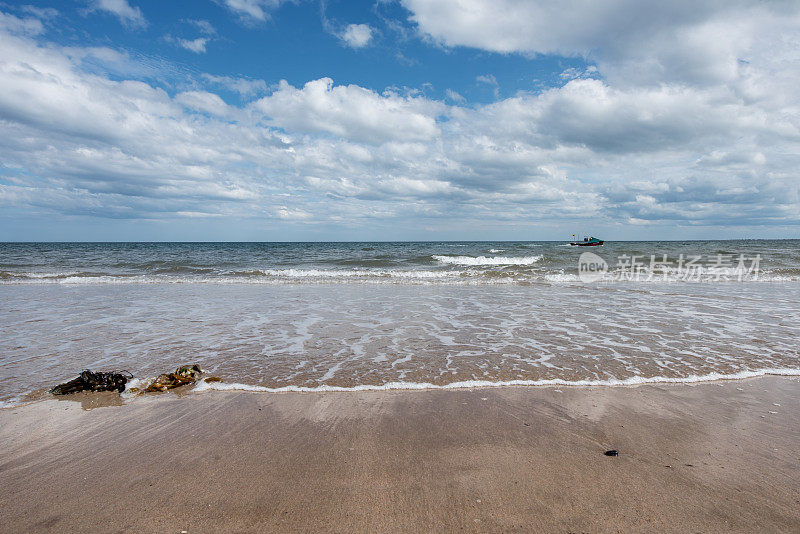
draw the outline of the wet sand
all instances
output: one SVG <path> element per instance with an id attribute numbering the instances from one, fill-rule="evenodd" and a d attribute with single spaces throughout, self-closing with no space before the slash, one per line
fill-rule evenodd
<path id="1" fill-rule="evenodd" d="M 288 393 L 206 392 L 180 396 L 170 393 L 108 407 L 102 397 L 79 397 L 83 402 L 50 400 L 0 411 L 0 531 L 182 532 L 259 531 L 545 531 L 568 532 L 671 531 L 799 531 L 800 522 L 800 381 L 796 378 L 765 377 L 756 379 L 687 385 L 649 385 L 636 387 L 544 388 L 516 387 L 441 391 L 374 391 L 343 393 Z M 602 455 L 611 448 L 621 451 L 617 458 Z"/>

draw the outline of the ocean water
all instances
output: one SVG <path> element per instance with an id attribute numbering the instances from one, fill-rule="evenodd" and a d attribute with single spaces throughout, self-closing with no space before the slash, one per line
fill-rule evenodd
<path id="1" fill-rule="evenodd" d="M 753 376 L 766 373 L 800 374 L 800 240 L 618 242 L 595 248 L 571 247 L 562 242 L 306 243 L 160 243 L 0 244 L 0 401 L 12 404 L 86 369 L 126 370 L 143 379 L 186 363 L 197 363 L 225 381 L 212 387 L 278 390 L 449 387 L 518 384 L 614 384 Z M 596 253 L 609 267 L 588 283 L 578 265 L 584 252 Z"/>

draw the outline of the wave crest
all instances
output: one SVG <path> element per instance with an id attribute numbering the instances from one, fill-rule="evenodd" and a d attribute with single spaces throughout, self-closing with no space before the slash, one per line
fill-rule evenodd
<path id="1" fill-rule="evenodd" d="M 470 266 L 489 266 L 512 265 L 531 265 L 543 259 L 541 255 L 520 257 L 512 257 L 498 256 L 492 257 L 480 256 L 476 257 L 468 256 L 455 256 L 435 255 L 431 257 L 443 264 Z"/>

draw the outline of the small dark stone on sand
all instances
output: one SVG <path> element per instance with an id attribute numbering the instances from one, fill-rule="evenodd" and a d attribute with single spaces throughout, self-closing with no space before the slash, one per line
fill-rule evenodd
<path id="1" fill-rule="evenodd" d="M 609 450 L 605 451 L 604 455 L 609 456 L 618 456 L 619 454 L 619 452 L 615 449 L 611 449 L 613 450 Z"/>

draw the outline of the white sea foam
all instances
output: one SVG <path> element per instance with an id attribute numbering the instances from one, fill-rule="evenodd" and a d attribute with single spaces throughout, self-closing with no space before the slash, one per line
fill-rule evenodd
<path id="1" fill-rule="evenodd" d="M 543 255 L 525 256 L 466 256 L 432 255 L 441 266 L 424 268 L 270 268 L 234 271 L 219 271 L 208 274 L 194 275 L 67 272 L 0 272 L 0 285 L 39 284 L 85 285 L 120 284 L 235 284 L 372 283 L 439 285 L 489 285 L 539 281 L 572 283 L 578 281 L 578 276 L 568 267 L 557 265 L 528 270 L 504 271 L 481 269 L 481 267 L 524 266 L 534 265 L 541 261 Z M 629 280 L 621 272 L 608 271 L 599 282 L 606 283 L 661 283 L 666 282 L 701 283 L 791 283 L 800 281 L 800 276 L 766 270 L 757 275 L 735 276 L 729 273 L 713 274 L 699 279 L 688 277 L 678 271 L 654 274 L 651 278 L 644 273 Z M 446 266 L 456 267 L 449 270 Z"/>
<path id="2" fill-rule="evenodd" d="M 289 278 L 352 278 L 361 277 L 365 278 L 386 277 L 417 279 L 446 278 L 453 277 L 451 273 L 440 271 L 406 270 L 391 270 L 387 269 L 383 270 L 335 270 L 313 269 L 268 269 L 259 271 L 266 276 Z"/>
<path id="3" fill-rule="evenodd" d="M 549 282 L 577 282 L 580 280 L 576 274 L 572 274 L 561 272 L 557 273 L 552 273 L 544 275 L 545 280 Z"/>
<path id="4" fill-rule="evenodd" d="M 298 392 L 302 393 L 333 392 L 381 391 L 396 390 L 447 390 L 510 387 L 546 387 L 550 386 L 569 387 L 615 387 L 665 383 L 678 384 L 685 384 L 731 380 L 740 380 L 770 375 L 791 377 L 800 376 L 800 368 L 778 368 L 736 372 L 728 374 L 715 372 L 703 375 L 692 375 L 684 377 L 646 377 L 636 376 L 625 379 L 591 380 L 570 380 L 560 379 L 495 381 L 483 380 L 465 380 L 442 385 L 423 382 L 413 382 L 395 381 L 380 385 L 365 384 L 348 387 L 324 385 L 313 387 L 292 385 L 279 387 L 270 387 L 238 383 L 214 382 L 201 381 L 192 390 L 193 392 L 216 391 L 240 391 L 262 393 L 281 393 Z M 135 393 L 131 392 L 131 388 L 145 388 L 151 379 L 133 379 L 128 382 L 126 389 L 121 395 L 124 400 L 129 400 L 135 397 Z M 0 400 L 0 409 L 15 408 L 25 403 L 20 395 L 10 399 Z"/>
<path id="5" fill-rule="evenodd" d="M 129 399 L 134 397 L 138 393 L 130 390 L 135 389 L 139 391 L 144 390 L 153 380 L 153 378 L 132 378 L 127 381 L 125 389 L 121 394 L 122 399 Z"/>
<path id="6" fill-rule="evenodd" d="M 286 280 L 298 280 L 317 281 L 359 279 L 374 281 L 397 279 L 402 280 L 438 280 L 457 279 L 460 274 L 470 275 L 467 273 L 456 273 L 444 271 L 416 270 L 398 270 L 384 269 L 380 270 L 352 269 L 348 270 L 320 269 L 267 269 L 253 271 L 253 275 L 213 276 L 195 277 L 160 275 L 147 275 L 125 276 L 103 275 L 90 276 L 48 275 L 41 274 L 34 276 L 24 275 L 16 276 L 12 279 L 1 280 L 0 285 L 43 284 L 85 285 L 96 284 L 180 284 L 184 283 L 201 284 L 221 284 L 234 283 L 255 284 Z"/>
<path id="7" fill-rule="evenodd" d="M 21 399 L 18 397 L 13 398 L 5 400 L 0 400 L 0 409 L 11 408 L 18 406 L 22 403 Z"/>
<path id="8" fill-rule="evenodd" d="M 365 384 L 348 387 L 324 385 L 313 387 L 291 385 L 279 387 L 271 387 L 234 383 L 216 382 L 210 383 L 202 380 L 192 391 L 218 390 L 223 391 L 233 390 L 270 393 L 293 392 L 344 392 L 396 390 L 457 389 L 516 386 L 631 386 L 654 383 L 691 383 L 727 380 L 739 380 L 769 375 L 786 376 L 800 376 L 800 368 L 778 368 L 736 372 L 729 374 L 714 372 L 703 375 L 691 375 L 684 377 L 648 377 L 636 376 L 625 379 L 583 380 L 550 379 L 536 380 L 516 380 L 498 381 L 474 380 L 458 381 L 443 385 L 421 382 L 411 382 L 395 381 L 380 385 Z"/>
<path id="9" fill-rule="evenodd" d="M 58 272 L 50 273 L 32 272 L 30 273 L 25 273 L 24 276 L 31 278 L 39 279 L 58 278 L 64 278 L 73 276 L 77 276 L 81 274 L 80 272 Z"/>
<path id="10" fill-rule="evenodd" d="M 433 258 L 438 261 L 445 264 L 472 266 L 487 266 L 510 265 L 531 265 L 541 260 L 543 256 L 508 257 L 500 256 L 492 257 L 480 256 L 476 257 L 468 256 L 452 256 L 434 255 Z"/>

